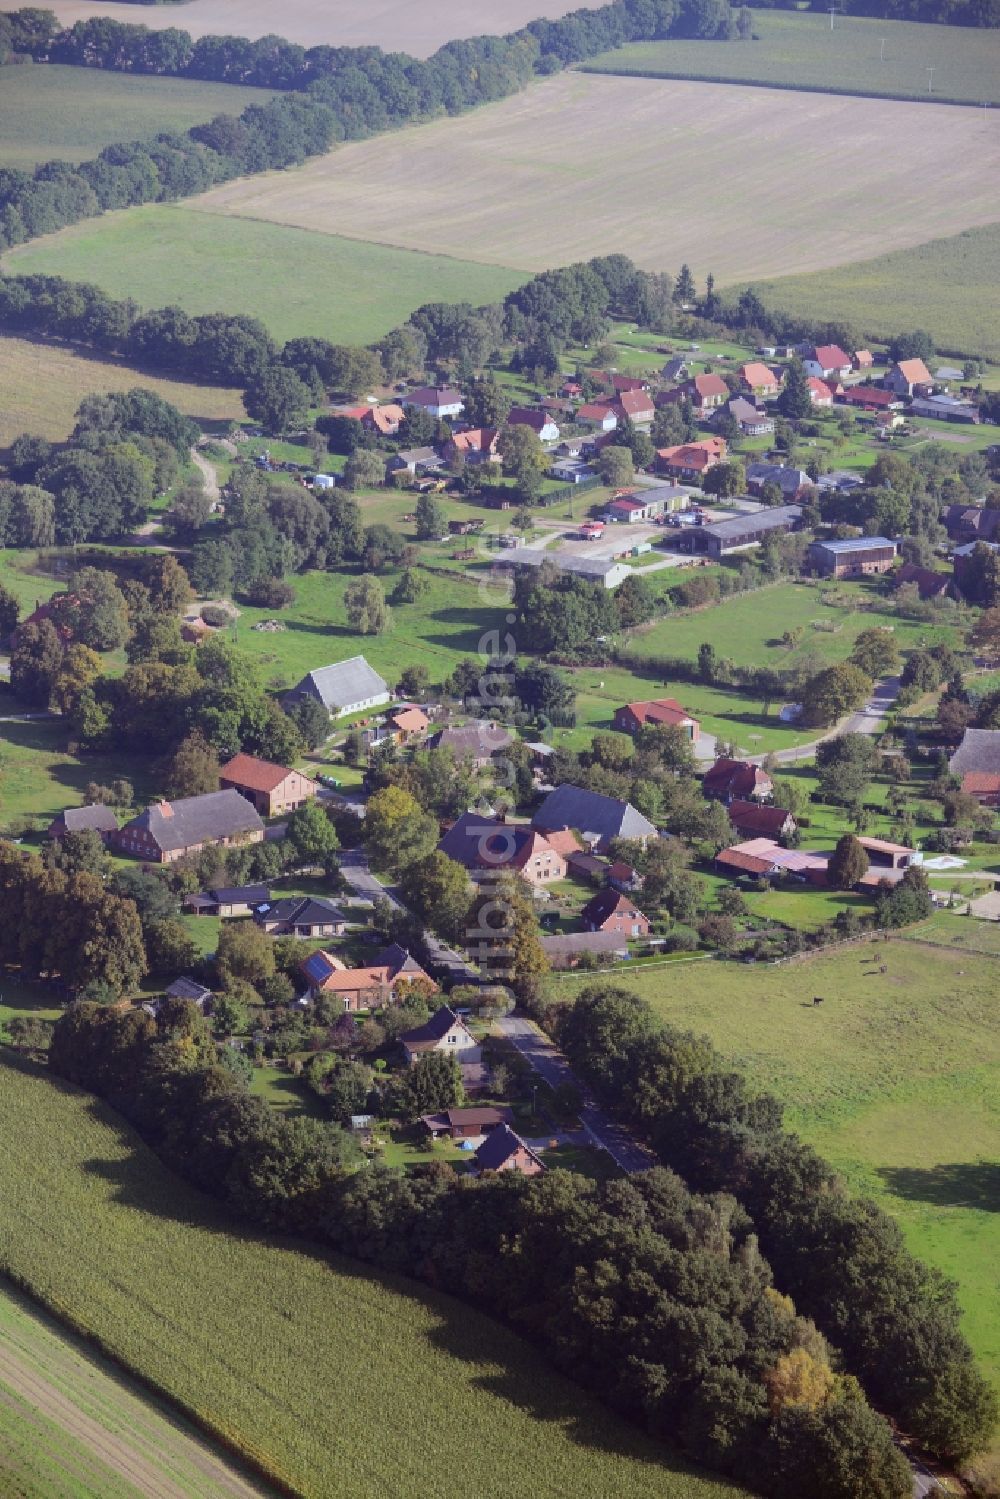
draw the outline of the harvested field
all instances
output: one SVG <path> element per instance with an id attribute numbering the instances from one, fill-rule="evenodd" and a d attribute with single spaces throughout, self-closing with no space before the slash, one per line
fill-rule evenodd
<path id="1" fill-rule="evenodd" d="M 47 65 L 43 66 L 8 66 L 0 70 L 0 87 L 4 106 L 0 128 L 0 158 L 6 166 L 28 168 L 50 159 L 81 163 L 111 143 L 151 138 L 161 132 L 181 132 L 220 113 L 238 114 L 252 103 L 265 103 L 275 95 L 269 90 L 193 80 L 131 75 L 81 67 Z"/>
<path id="2" fill-rule="evenodd" d="M 881 97 L 969 103 L 1000 102 L 1000 33 L 974 27 L 933 25 L 840 15 L 832 31 L 826 13 L 759 10 L 753 14 L 754 43 L 733 40 L 725 42 L 676 39 L 636 43 L 607 52 L 583 64 L 585 71 L 619 75 L 708 80 Z M 927 68 L 933 66 L 933 94 L 929 93 Z M 1000 128 L 996 120 L 986 123 L 995 136 Z"/>
<path id="3" fill-rule="evenodd" d="M 150 388 L 205 425 L 246 417 L 240 391 L 149 376 L 119 362 L 98 358 L 75 348 L 0 336 L 0 388 L 5 395 L 0 413 L 0 448 L 6 445 L 18 434 L 27 430 L 54 440 L 64 440 L 73 428 L 74 414 L 85 394 L 142 387 Z"/>
<path id="4" fill-rule="evenodd" d="M 432 122 L 384 139 L 350 145 L 295 170 L 230 183 L 192 201 L 195 207 L 310 227 L 366 240 L 536 270 L 599 254 L 623 251 L 649 269 L 675 270 L 682 261 L 722 282 L 824 268 L 912 245 L 996 219 L 995 173 L 1000 164 L 1000 136 L 984 142 L 981 112 L 950 107 L 871 101 L 699 83 L 564 74 L 461 118 Z"/>
<path id="5" fill-rule="evenodd" d="M 232 34 L 253 39 L 274 33 L 303 45 L 329 44 L 343 46 L 380 45 L 387 51 L 404 51 L 419 57 L 428 56 L 449 40 L 486 34 L 502 34 L 515 30 L 541 16 L 556 18 L 574 8 L 570 0 L 463 0 L 459 6 L 448 0 L 340 0 L 334 6 L 321 0 L 293 0 L 276 9 L 271 0 L 195 0 L 183 5 L 145 5 L 138 12 L 135 3 L 92 3 L 88 0 L 54 0 L 50 6 L 64 26 L 97 15 L 157 29 L 177 27 L 196 37 L 208 34 Z"/>

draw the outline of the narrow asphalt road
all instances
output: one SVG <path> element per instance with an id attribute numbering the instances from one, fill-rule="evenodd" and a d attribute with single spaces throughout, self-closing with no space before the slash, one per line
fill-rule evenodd
<path id="1" fill-rule="evenodd" d="M 545 1082 L 554 1087 L 567 1082 L 577 1087 L 586 1101 L 579 1115 L 588 1133 L 599 1147 L 605 1149 L 622 1171 L 633 1173 L 649 1169 L 657 1163 L 652 1154 L 632 1139 L 628 1133 L 591 1100 L 574 1076 L 567 1060 L 554 1044 L 531 1020 L 518 1016 L 507 1016 L 498 1022 L 501 1031 Z"/>
<path id="2" fill-rule="evenodd" d="M 398 910 L 405 911 L 406 907 L 392 888 L 383 884 L 370 870 L 366 853 L 362 848 L 343 850 L 339 861 L 342 874 L 354 893 L 361 898 L 373 901 L 384 897 Z M 425 931 L 423 935 L 433 965 L 446 970 L 453 981 L 476 984 L 481 983 L 481 974 L 464 957 L 429 931 Z"/>
<path id="3" fill-rule="evenodd" d="M 876 683 L 865 709 L 850 715 L 843 719 L 827 733 L 805 745 L 774 752 L 771 756 L 759 755 L 748 757 L 753 763 L 761 764 L 767 757 L 780 764 L 786 764 L 812 757 L 820 745 L 848 733 L 858 733 L 871 736 L 883 731 L 886 719 L 900 690 L 901 682 L 897 675 L 883 679 Z"/>

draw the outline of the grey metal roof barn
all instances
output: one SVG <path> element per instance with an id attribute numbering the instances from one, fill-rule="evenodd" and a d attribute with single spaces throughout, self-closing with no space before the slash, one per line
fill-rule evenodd
<path id="1" fill-rule="evenodd" d="M 955 774 L 965 775 L 971 772 L 992 773 L 1000 774 L 1000 730 L 987 730 L 967 728 L 959 747 L 949 760 L 949 769 Z"/>
<path id="2" fill-rule="evenodd" d="M 886 537 L 880 536 L 864 536 L 837 540 L 826 540 L 813 543 L 816 548 L 833 555 L 847 555 L 875 548 L 895 547 L 895 543 Z"/>
<path id="3" fill-rule="evenodd" d="M 362 654 L 341 662 L 318 668 L 308 673 L 292 691 L 290 696 L 310 696 L 316 699 L 334 716 L 383 705 L 389 701 L 390 695 L 387 683 L 368 663 Z"/>
<path id="4" fill-rule="evenodd" d="M 148 808 L 122 829 L 123 836 L 130 829 L 146 830 L 160 851 L 177 851 L 263 831 L 264 825 L 252 804 L 237 791 L 228 789 L 170 802 L 159 802 Z"/>
<path id="5" fill-rule="evenodd" d="M 532 824 L 538 831 L 554 830 L 566 827 L 597 836 L 599 846 L 603 848 L 614 838 L 629 838 L 644 839 L 658 836 L 655 826 L 630 803 L 569 784 L 564 784 L 555 788 L 546 798 L 532 820 Z"/>

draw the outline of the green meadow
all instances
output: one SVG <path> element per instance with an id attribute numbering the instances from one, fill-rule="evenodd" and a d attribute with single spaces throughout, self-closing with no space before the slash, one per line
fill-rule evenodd
<path id="1" fill-rule="evenodd" d="M 957 1281 L 967 1335 L 988 1374 L 1000 1385 L 1000 1310 L 994 1280 L 1000 1253 L 1000 1035 L 996 1023 L 997 959 L 957 950 L 894 939 L 782 965 L 739 966 L 718 961 L 620 970 L 614 978 L 647 1000 L 665 1022 L 709 1036 L 725 1057 L 787 1104 L 787 1122 L 842 1171 L 854 1189 L 872 1195 L 899 1222 L 913 1251 Z M 559 982 L 556 997 L 570 996 L 584 981 Z M 817 994 L 826 1000 L 820 1008 L 811 1003 Z"/>
<path id="2" fill-rule="evenodd" d="M 0 1155 L 0 1270 L 56 1310 L 61 1318 L 258 1464 L 286 1490 L 319 1499 L 452 1499 L 489 1494 L 494 1499 L 630 1496 L 634 1499 L 739 1499 L 746 1491 L 695 1472 L 609 1414 L 545 1364 L 534 1350 L 471 1308 L 397 1278 L 367 1272 L 357 1263 L 313 1253 L 295 1242 L 251 1234 L 168 1172 L 116 1115 L 95 1099 L 32 1070 L 0 1060 L 0 1132 L 9 1145 Z M 53 1499 L 58 1490 L 27 1489 L 34 1499 Z"/>
<path id="3" fill-rule="evenodd" d="M 274 224 L 217 215 L 174 204 L 125 209 L 74 225 L 7 253 L 3 264 L 9 272 L 52 274 L 96 284 L 115 297 L 132 297 L 144 307 L 178 305 L 194 315 L 215 312 L 254 315 L 263 321 L 277 341 L 310 334 L 349 344 L 369 343 L 403 322 L 421 304 L 436 301 L 484 303 L 502 298 L 526 279 L 525 273 Z"/>
<path id="4" fill-rule="evenodd" d="M 753 40 L 710 41 L 674 40 L 634 43 L 598 56 L 581 66 L 589 72 L 760 85 L 775 88 L 866 95 L 883 98 L 971 104 L 1000 103 L 1000 35 L 972 27 L 933 25 L 838 15 L 832 30 L 828 14 L 765 9 L 753 11 Z M 928 67 L 934 68 L 930 90 Z"/>
<path id="5" fill-rule="evenodd" d="M 0 67 L 0 93 L 4 102 L 0 120 L 0 160 L 4 165 L 28 169 L 51 158 L 76 163 L 95 157 L 108 144 L 152 138 L 162 132 L 182 132 L 221 113 L 238 115 L 252 103 L 265 103 L 275 95 L 271 90 L 204 81 L 129 74 L 74 66 L 25 64 Z"/>

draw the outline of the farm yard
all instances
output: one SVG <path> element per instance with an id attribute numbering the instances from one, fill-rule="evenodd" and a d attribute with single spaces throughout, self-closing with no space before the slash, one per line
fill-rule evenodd
<path id="1" fill-rule="evenodd" d="M 105 146 L 122 141 L 149 139 L 161 132 L 177 132 L 205 122 L 220 113 L 237 114 L 251 104 L 268 102 L 274 91 L 204 81 L 131 75 L 76 66 L 44 65 L 0 67 L 0 88 L 4 103 L 0 135 L 0 158 L 6 166 L 28 168 L 51 159 L 78 163 L 97 155 Z"/>
<path id="2" fill-rule="evenodd" d="M 853 1188 L 873 1196 L 900 1224 L 913 1251 L 958 1281 L 966 1332 L 987 1373 L 1000 1385 L 1000 1314 L 993 1281 L 1000 1250 L 1000 1181 L 994 1165 L 1000 1148 L 1000 1110 L 997 1105 L 1000 1040 L 996 1025 L 997 959 L 893 939 L 779 966 L 740 967 L 697 962 L 650 969 L 620 970 L 614 978 L 645 999 L 666 1023 L 708 1035 L 728 1060 L 788 1104 L 787 1122 L 843 1172 Z M 581 980 L 560 981 L 557 998 L 576 992 Z M 818 1009 L 811 1001 L 817 994 L 826 1000 Z"/>
<path id="3" fill-rule="evenodd" d="M 633 43 L 603 54 L 582 64 L 583 71 L 618 75 L 692 79 L 924 101 L 958 101 L 976 106 L 1000 102 L 1000 37 L 994 32 L 970 27 L 935 25 L 838 15 L 833 31 L 826 13 L 760 9 L 753 12 L 754 40 L 704 41 L 682 39 Z M 997 137 L 1000 122 L 990 119 L 983 128 Z M 928 66 L 934 67 L 932 93 L 928 85 Z"/>
<path id="4" fill-rule="evenodd" d="M 469 260 L 537 270 L 612 251 L 624 251 L 647 269 L 676 271 L 682 261 L 715 275 L 719 283 L 814 270 L 898 249 L 996 219 L 993 167 L 1000 162 L 1000 136 L 984 142 L 981 112 L 881 101 L 859 105 L 848 98 L 733 88 L 719 84 L 616 78 L 570 73 L 547 79 L 516 96 L 461 117 L 414 127 L 395 135 L 391 152 L 378 140 L 350 144 L 295 170 L 232 182 L 191 201 L 192 209 L 266 220 Z M 884 146 L 891 139 L 906 140 L 907 172 Z M 755 144 L 752 153 L 733 149 L 752 130 Z M 33 265 L 30 249 L 11 264 Z M 669 205 L 669 211 L 650 213 L 650 204 Z"/>
<path id="5" fill-rule="evenodd" d="M 106 1106 L 37 1072 L 0 1061 L 0 1131 L 15 1144 L 0 1160 L 0 1192 L 5 1206 L 0 1271 L 18 1280 L 111 1355 L 238 1445 L 286 1486 L 319 1499 L 359 1499 L 376 1492 L 388 1499 L 436 1499 L 489 1492 L 498 1499 L 519 1499 L 526 1491 L 548 1499 L 570 1492 L 588 1499 L 624 1491 L 638 1499 L 739 1499 L 745 1492 L 723 1481 L 702 1477 L 613 1417 L 566 1380 L 544 1367 L 534 1350 L 466 1306 L 341 1260 L 305 1252 L 295 1243 L 236 1231 L 233 1221 L 171 1175 Z"/>
<path id="6" fill-rule="evenodd" d="M 14 274 L 46 273 L 97 284 L 115 297 L 131 296 L 146 308 L 174 304 L 193 314 L 216 312 L 247 313 L 261 319 L 279 342 L 298 336 L 318 336 L 342 343 L 368 343 L 403 322 L 416 307 L 433 300 L 484 302 L 498 300 L 528 278 L 517 271 L 461 261 L 450 253 L 425 254 L 370 244 L 309 228 L 295 228 L 192 211 L 187 205 L 153 205 L 117 211 L 44 237 L 6 254 L 3 267 Z"/>
<path id="7" fill-rule="evenodd" d="M 334 7 L 321 0 L 293 0 L 276 11 L 270 0 L 241 0 L 237 8 L 233 0 L 191 0 L 181 8 L 150 6 L 138 16 L 130 3 L 103 3 L 99 0 L 53 0 L 51 7 L 64 27 L 94 16 L 106 16 L 120 22 L 145 25 L 152 28 L 179 27 L 195 37 L 211 34 L 235 34 L 253 39 L 276 33 L 305 47 L 323 44 L 338 46 L 380 45 L 385 49 L 425 58 L 453 38 L 508 33 L 539 17 L 557 18 L 574 7 L 565 0 L 464 0 L 459 8 L 448 0 L 383 0 L 374 5 L 361 0 L 338 0 Z"/>
<path id="8" fill-rule="evenodd" d="M 109 1361 L 95 1357 L 0 1278 L 0 1481 L 8 1495 L 72 1496 L 76 1499 L 134 1499 L 139 1492 L 168 1499 L 248 1499 L 271 1492 L 218 1457 L 195 1430 L 144 1392 L 133 1387 Z"/>
<path id="9" fill-rule="evenodd" d="M 0 447 L 6 446 L 17 435 L 27 430 L 54 441 L 66 440 L 73 428 L 75 413 L 83 397 L 96 391 L 127 390 L 139 385 L 154 391 L 208 428 L 232 420 L 246 419 L 240 391 L 167 379 L 141 372 L 116 360 L 99 358 L 84 350 L 51 343 L 0 336 L 0 387 L 4 391 L 0 412 Z"/>
<path id="10" fill-rule="evenodd" d="M 1000 224 L 990 224 L 941 239 L 825 271 L 754 283 L 765 305 L 800 316 L 848 320 L 878 339 L 915 326 L 926 328 L 942 352 L 1000 360 L 1000 309 L 996 295 L 996 268 L 1000 261 Z"/>

